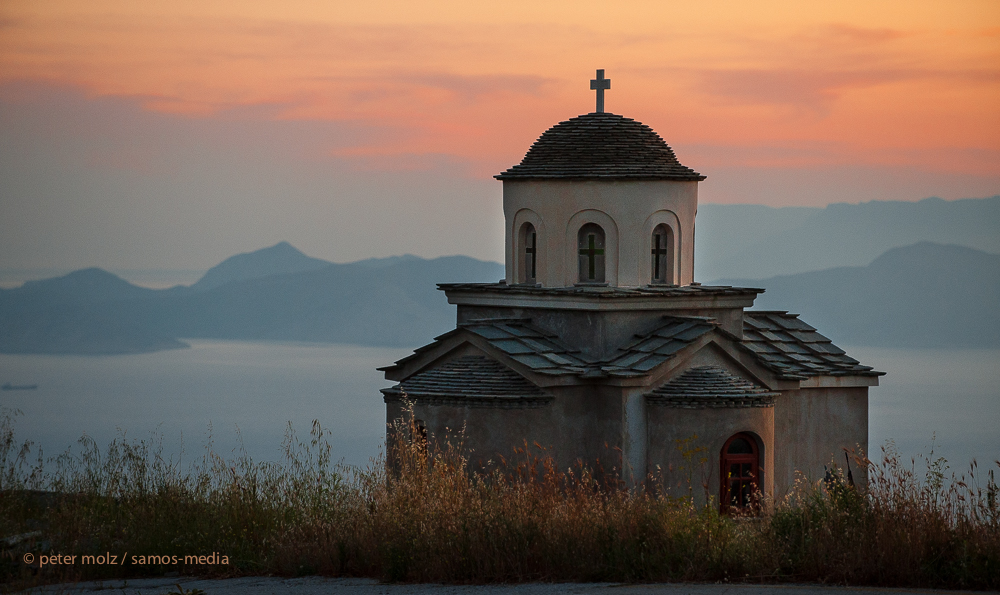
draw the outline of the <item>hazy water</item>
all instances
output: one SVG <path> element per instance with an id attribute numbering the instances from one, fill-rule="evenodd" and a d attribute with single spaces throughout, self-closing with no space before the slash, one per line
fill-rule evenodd
<path id="1" fill-rule="evenodd" d="M 943 456 L 948 460 L 953 470 L 964 471 L 973 457 L 981 464 L 990 464 L 1000 458 L 1000 349 L 895 349 L 864 347 L 843 347 L 849 354 L 864 363 L 887 373 L 870 392 L 869 440 L 873 460 L 881 445 L 891 438 L 902 453 L 909 457 L 918 454 L 929 455 L 933 441 L 934 457 Z"/>
<path id="2" fill-rule="evenodd" d="M 186 456 L 202 454 L 210 423 L 216 451 L 226 454 L 238 445 L 237 427 L 246 450 L 257 460 L 278 460 L 280 447 L 289 420 L 300 437 L 306 438 L 314 418 L 331 431 L 335 451 L 349 464 L 362 464 L 377 453 L 384 434 L 384 404 L 378 389 L 389 385 L 375 368 L 390 364 L 412 350 L 345 345 L 188 340 L 192 348 L 147 354 L 107 356 L 0 355 L 0 383 L 39 384 L 34 391 L 0 391 L 0 405 L 22 410 L 16 425 L 18 437 L 30 439 L 42 445 L 46 454 L 60 453 L 85 433 L 104 445 L 122 430 L 131 438 L 148 438 L 154 431 L 163 436 L 165 451 L 179 454 L 182 441 Z"/>
<path id="3" fill-rule="evenodd" d="M 306 436 L 313 418 L 332 431 L 335 450 L 348 464 L 362 464 L 377 453 L 384 434 L 384 406 L 378 389 L 389 385 L 375 369 L 409 354 L 411 350 L 352 346 L 193 340 L 191 349 L 121 356 L 0 355 L 0 383 L 39 384 L 38 391 L 0 391 L 0 406 L 19 408 L 24 414 L 17 422 L 18 437 L 41 443 L 47 455 L 61 452 L 86 433 L 105 445 L 121 428 L 131 438 L 147 438 L 154 431 L 162 435 L 166 452 L 179 453 L 182 442 L 187 458 L 200 455 L 212 423 L 216 451 L 227 453 L 237 445 L 236 428 L 240 430 L 246 450 L 257 460 L 277 460 L 287 422 L 291 421 L 301 437 Z M 855 347 L 846 349 L 852 356 L 889 374 L 870 393 L 870 443 L 873 451 L 890 438 L 906 456 L 930 452 L 932 436 L 936 433 L 935 454 L 947 457 L 954 469 L 963 469 L 973 457 L 984 463 L 1000 457 L 1000 350 L 907 350 Z"/>

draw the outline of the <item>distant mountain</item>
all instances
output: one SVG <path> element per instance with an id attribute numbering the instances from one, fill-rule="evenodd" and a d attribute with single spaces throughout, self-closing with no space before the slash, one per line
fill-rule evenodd
<path id="1" fill-rule="evenodd" d="M 273 246 L 252 252 L 232 256 L 208 270 L 202 278 L 190 287 L 194 290 L 202 291 L 221 286 L 228 283 L 266 277 L 272 275 L 311 271 L 330 266 L 331 262 L 307 256 L 287 242 L 281 242 Z"/>
<path id="2" fill-rule="evenodd" d="M 418 258 L 407 259 L 375 269 L 363 263 L 335 264 L 313 271 L 273 276 L 225 285 L 203 292 L 131 304 L 142 311 L 134 315 L 155 325 L 158 330 L 183 337 L 317 341 L 395 346 L 410 346 L 451 329 L 456 321 L 454 307 L 447 304 L 444 294 L 436 289 L 436 283 L 465 281 L 472 282 L 496 281 L 503 276 L 503 265 L 460 256 L 426 260 Z"/>
<path id="3" fill-rule="evenodd" d="M 712 284 L 763 287 L 767 291 L 756 300 L 754 309 L 773 309 L 794 311 L 835 341 L 843 344 L 904 347 L 1000 347 L 1000 256 L 960 246 L 921 242 L 910 246 L 889 250 L 864 267 L 843 267 L 766 279 L 720 279 Z"/>
<path id="4" fill-rule="evenodd" d="M 187 347 L 187 345 L 166 334 L 134 321 L 116 311 L 122 303 L 130 303 L 155 296 L 158 292 L 134 286 L 112 274 L 97 268 L 89 268 L 51 279 L 27 282 L 20 288 L 0 291 L 0 353 L 75 353 L 94 354 L 135 353 Z"/>
<path id="5" fill-rule="evenodd" d="M 40 301 L 46 303 L 88 302 L 122 299 L 131 299 L 149 296 L 154 291 L 133 285 L 113 274 L 98 268 L 89 268 L 72 272 L 63 276 L 47 279 L 26 282 L 18 289 L 16 294 L 6 294 L 23 296 L 24 301 L 37 305 Z"/>
<path id="6" fill-rule="evenodd" d="M 342 264 L 311 259 L 287 244 L 226 259 L 199 289 L 180 287 L 164 290 L 141 289 L 101 269 L 89 269 L 0 291 L 0 353 L 129 353 L 186 347 L 178 338 L 315 341 L 390 346 L 414 346 L 454 327 L 455 311 L 435 284 L 451 282 L 495 282 L 504 276 L 504 265 L 457 256 L 427 260 L 410 255 Z M 839 343 L 907 347 L 1000 347 L 1000 256 L 965 247 L 923 242 L 889 250 L 865 266 L 836 268 L 764 279 L 729 278 L 716 283 L 767 288 L 754 308 L 796 311 Z M 280 271 L 280 262 L 286 262 L 292 271 Z"/>
<path id="7" fill-rule="evenodd" d="M 427 260 L 411 255 L 340 264 L 309 258 L 285 242 L 270 248 L 233 257 L 213 268 L 195 286 L 156 290 L 137 287 L 101 269 L 87 269 L 58 278 L 28 283 L 17 289 L 0 290 L 0 353 L 128 353 L 185 347 L 176 337 L 316 341 L 409 347 L 454 327 L 455 313 L 435 284 L 447 282 L 495 282 L 504 275 L 503 265 L 457 256 Z"/>
<path id="8" fill-rule="evenodd" d="M 411 254 L 403 254 L 405 255 L 376 258 L 371 258 L 354 262 L 349 264 L 361 266 L 368 268 L 377 269 L 398 264 L 421 260 L 421 258 Z"/>
<path id="9" fill-rule="evenodd" d="M 1000 253 L 1000 195 L 989 198 L 946 201 L 938 198 L 930 198 L 918 202 L 876 201 L 858 204 L 832 204 L 823 209 L 797 207 L 773 208 L 760 205 L 700 204 L 697 218 L 695 267 L 696 279 L 702 282 L 725 277 L 757 279 L 844 266 L 864 266 L 888 250 L 924 241 L 965 246 L 992 253 Z"/>

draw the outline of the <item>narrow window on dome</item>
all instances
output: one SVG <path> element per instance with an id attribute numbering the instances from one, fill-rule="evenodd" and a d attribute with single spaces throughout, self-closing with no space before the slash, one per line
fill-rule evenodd
<path id="1" fill-rule="evenodd" d="M 605 283 L 605 232 L 599 225 L 591 223 L 583 226 L 580 230 L 578 236 L 579 283 Z"/>
<path id="2" fill-rule="evenodd" d="M 673 233 L 669 226 L 662 224 L 655 228 L 652 235 L 651 250 L 651 284 L 673 284 Z"/>
<path id="3" fill-rule="evenodd" d="M 531 223 L 525 223 L 521 228 L 518 239 L 519 251 L 521 267 L 518 273 L 518 283 L 535 284 L 537 276 L 537 258 L 538 240 L 535 228 Z"/>

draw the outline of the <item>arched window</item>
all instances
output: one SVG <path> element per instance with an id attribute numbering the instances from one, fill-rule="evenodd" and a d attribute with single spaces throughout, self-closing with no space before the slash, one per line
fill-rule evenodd
<path id="1" fill-rule="evenodd" d="M 518 283 L 535 284 L 537 276 L 537 256 L 538 240 L 535 228 L 531 223 L 526 223 L 521 226 L 518 239 L 518 247 L 521 266 L 518 275 Z"/>
<path id="2" fill-rule="evenodd" d="M 673 284 L 673 234 L 671 228 L 664 224 L 660 224 L 653 230 L 651 248 L 651 284 Z"/>
<path id="3" fill-rule="evenodd" d="M 739 433 L 729 438 L 722 449 L 720 463 L 721 481 L 720 505 L 723 512 L 753 511 L 758 505 L 759 481 L 760 473 L 758 448 L 754 437 L 744 433 Z"/>
<path id="4" fill-rule="evenodd" d="M 605 232 L 598 224 L 589 223 L 580 228 L 578 236 L 579 283 L 605 283 Z"/>

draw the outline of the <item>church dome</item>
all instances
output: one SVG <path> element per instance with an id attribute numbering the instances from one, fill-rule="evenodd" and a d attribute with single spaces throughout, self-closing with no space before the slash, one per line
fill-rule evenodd
<path id="1" fill-rule="evenodd" d="M 648 126 L 629 118 L 607 112 L 596 112 L 573 118 L 555 125 L 543 133 L 530 148 L 520 163 L 495 176 L 498 180 L 529 179 L 607 179 L 701 181 L 706 177 L 679 163 L 673 151 L 658 134 Z"/>

